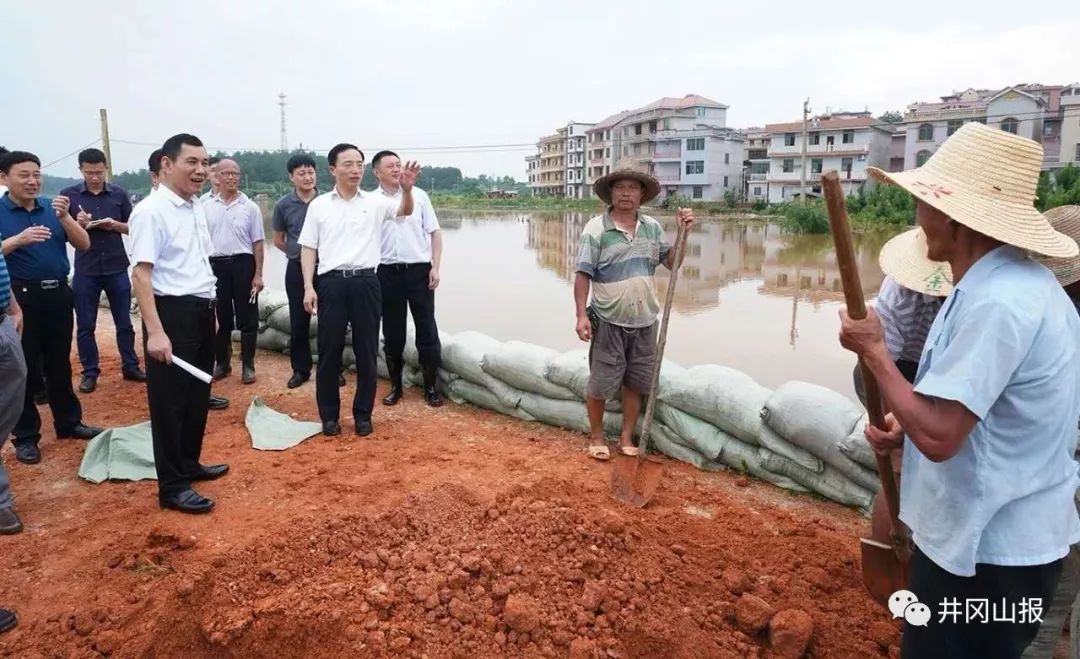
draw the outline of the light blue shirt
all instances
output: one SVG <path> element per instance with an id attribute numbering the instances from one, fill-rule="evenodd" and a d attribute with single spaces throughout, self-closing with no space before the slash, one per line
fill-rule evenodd
<path id="1" fill-rule="evenodd" d="M 916 546 L 942 569 L 959 576 L 974 576 L 977 562 L 1001 566 L 1042 565 L 1066 556 L 1070 544 L 1080 541 L 1080 520 L 1073 498 L 1080 481 L 1072 455 L 1076 440 L 1076 424 L 1080 411 L 1080 318 L 1051 272 L 1012 246 L 1003 246 L 980 258 L 958 283 L 933 322 L 921 359 L 915 389 L 918 394 L 960 402 L 980 419 L 955 456 L 937 464 L 927 459 L 906 437 L 902 473 L 900 518 L 910 527 Z"/>

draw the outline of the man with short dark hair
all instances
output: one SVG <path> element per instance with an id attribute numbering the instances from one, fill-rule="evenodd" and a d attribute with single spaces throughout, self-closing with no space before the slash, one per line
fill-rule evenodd
<path id="1" fill-rule="evenodd" d="M 395 405 L 403 396 L 403 355 L 406 342 L 407 313 L 411 311 L 415 328 L 415 342 L 423 375 L 424 397 L 428 405 L 435 407 L 443 404 L 437 389 L 436 373 L 441 363 L 441 347 L 435 315 L 435 291 L 440 281 L 439 271 L 442 255 L 442 236 L 436 214 L 426 193 L 418 187 L 412 189 L 415 210 L 410 216 L 386 221 L 382 228 L 381 257 L 378 273 L 382 294 L 382 318 L 385 356 L 391 387 L 383 405 Z M 372 169 L 380 185 L 373 194 L 397 201 L 403 196 L 400 181 L 402 166 L 400 158 L 393 151 L 381 151 L 373 158 Z"/>
<path id="2" fill-rule="evenodd" d="M 318 365 L 316 381 L 316 396 L 324 434 L 331 436 L 340 434 L 340 402 L 338 382 L 347 326 L 351 324 L 353 345 L 357 368 L 357 388 L 353 402 L 353 413 L 357 435 L 366 436 L 373 432 L 371 418 L 376 390 L 376 371 L 381 293 L 375 272 L 380 260 L 382 223 L 396 217 L 408 217 L 414 208 L 411 191 L 419 172 L 419 165 L 410 162 L 401 173 L 402 194 L 400 204 L 375 195 L 364 195 L 359 190 L 364 168 L 364 154 L 352 144 L 338 144 L 330 150 L 328 160 L 335 183 L 333 190 L 317 197 L 311 203 L 298 241 L 302 248 L 301 261 L 305 287 L 305 307 L 309 314 L 318 310 Z M 318 269 L 317 292 L 316 287 L 316 260 Z"/>
<path id="3" fill-rule="evenodd" d="M 219 193 L 220 185 L 217 175 L 217 171 L 221 158 L 214 156 L 208 158 L 209 166 L 209 175 L 208 179 L 210 184 L 210 188 L 198 198 L 200 202 L 204 202 L 215 196 Z"/>
<path id="4" fill-rule="evenodd" d="M 215 502 L 196 493 L 191 482 L 217 479 L 229 472 L 227 464 L 202 466 L 200 458 L 207 417 L 209 385 L 173 364 L 173 354 L 205 372 L 213 368 L 215 278 L 208 258 L 211 248 L 209 231 L 198 194 L 206 179 L 208 167 L 206 151 L 198 137 L 182 133 L 167 139 L 162 148 L 162 186 L 137 207 L 131 222 L 132 255 L 134 260 L 133 283 L 143 319 L 144 351 L 147 356 L 147 389 L 160 507 L 188 513 L 210 512 Z"/>
<path id="5" fill-rule="evenodd" d="M 256 378 L 254 363 L 258 333 L 258 321 L 257 296 L 263 287 L 264 232 L 261 213 L 257 205 L 239 190 L 240 168 L 234 160 L 226 158 L 219 161 L 217 171 L 218 193 L 202 202 L 211 238 L 210 262 L 217 280 L 217 329 L 215 341 L 215 360 L 214 379 L 222 379 L 231 374 L 232 334 L 234 326 L 240 331 L 241 348 L 242 380 L 243 384 L 253 384 Z"/>
<path id="6" fill-rule="evenodd" d="M 290 389 L 299 387 L 310 378 L 313 362 L 310 344 L 310 315 L 304 308 L 304 283 L 300 259 L 301 248 L 298 241 L 311 202 L 318 195 L 315 160 L 308 154 L 299 153 L 291 156 L 286 165 L 294 190 L 280 198 L 274 208 L 272 224 L 274 245 L 288 256 L 285 274 L 285 285 L 289 303 L 290 329 L 290 343 L 289 350 L 292 373 L 286 385 Z"/>
<path id="7" fill-rule="evenodd" d="M 77 324 L 77 349 L 83 369 L 79 392 L 93 393 L 100 373 L 98 348 L 95 336 L 96 324 L 101 293 L 105 291 L 115 326 L 117 346 L 122 360 L 122 379 L 145 383 L 145 376 L 140 368 L 134 344 L 134 333 L 131 320 L 131 288 L 127 270 L 129 263 L 122 235 L 128 233 L 128 221 L 132 208 L 127 192 L 106 181 L 107 169 L 105 154 L 99 149 L 91 148 L 78 153 L 78 164 L 84 182 L 63 189 L 60 194 L 69 197 L 72 209 L 77 210 L 76 219 L 90 237 L 90 250 L 76 252 L 72 283 Z"/>
<path id="8" fill-rule="evenodd" d="M 9 190 L 0 201 L 0 236 L 15 295 L 24 315 L 23 350 L 29 373 L 28 392 L 37 391 L 40 374 L 44 371 L 54 428 L 58 439 L 74 438 L 87 440 L 100 433 L 100 429 L 83 425 L 81 406 L 72 388 L 70 359 L 73 324 L 73 295 L 66 278 L 70 269 L 66 246 L 70 242 L 78 251 L 90 248 L 90 238 L 69 213 L 69 199 L 60 195 L 51 201 L 40 195 L 41 187 L 40 160 L 32 153 L 16 151 L 3 156 L 2 168 Z M 41 419 L 31 393 L 25 396 L 22 413 L 14 429 L 17 459 L 27 464 L 40 462 L 39 448 Z"/>

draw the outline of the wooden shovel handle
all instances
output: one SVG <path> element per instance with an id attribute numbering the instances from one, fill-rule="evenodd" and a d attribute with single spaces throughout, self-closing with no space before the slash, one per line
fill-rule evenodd
<path id="1" fill-rule="evenodd" d="M 858 320 L 865 318 L 867 314 L 859 273 L 856 262 L 852 236 L 843 192 L 837 172 L 833 170 L 822 175 L 822 186 L 834 242 L 837 261 L 840 271 L 848 315 L 853 319 Z M 890 517 L 891 531 L 897 552 L 906 552 L 906 527 L 899 522 L 899 502 L 896 481 L 889 456 L 875 453 L 878 471 Z M 859 364 L 865 388 L 867 407 L 870 423 L 880 429 L 886 428 L 880 389 L 875 377 L 860 357 Z"/>
<path id="2" fill-rule="evenodd" d="M 659 387 L 659 381 L 671 310 L 677 279 L 678 270 L 684 254 L 687 232 L 682 222 L 677 220 L 677 232 L 675 249 L 674 264 L 670 271 L 669 282 L 666 293 L 658 339 L 650 389 L 642 425 L 642 429 L 638 442 L 638 460 L 644 460 L 649 443 L 649 437 L 651 430 L 656 400 Z"/>

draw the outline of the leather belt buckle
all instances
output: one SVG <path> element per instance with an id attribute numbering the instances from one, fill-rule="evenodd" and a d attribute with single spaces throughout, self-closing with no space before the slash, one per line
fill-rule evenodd
<path id="1" fill-rule="evenodd" d="M 60 284 L 60 280 L 43 280 L 39 282 L 41 290 L 51 290 L 59 288 Z"/>

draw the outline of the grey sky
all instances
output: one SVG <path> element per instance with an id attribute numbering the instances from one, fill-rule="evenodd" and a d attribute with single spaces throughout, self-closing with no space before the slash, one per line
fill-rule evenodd
<path id="1" fill-rule="evenodd" d="M 809 95 L 814 111 L 870 108 L 875 114 L 970 86 L 992 88 L 1020 82 L 1065 83 L 1080 81 L 1080 1 L 1046 0 L 1028 5 L 992 0 L 962 10 L 959 2 L 914 0 L 902 3 L 719 2 L 715 1 L 603 2 L 480 0 L 418 0 L 396 3 L 362 0 L 159 2 L 62 0 L 42 3 L 4 3 L 5 88 L 0 97 L 0 145 L 34 151 L 48 164 L 98 137 L 98 107 L 108 107 L 116 171 L 143 168 L 151 146 L 122 144 L 122 140 L 157 144 L 176 131 L 195 132 L 211 147 L 273 149 L 279 145 L 278 92 L 288 93 L 289 144 L 325 150 L 338 141 L 352 141 L 367 149 L 392 148 L 425 164 L 459 166 L 467 175 L 508 174 L 524 179 L 526 147 L 486 153 L 422 151 L 409 148 L 528 143 L 570 120 L 590 121 L 664 97 L 698 93 L 730 105 L 728 125 L 739 127 L 798 119 L 803 98 Z M 75 175 L 72 156 L 46 169 L 52 175 Z"/>

